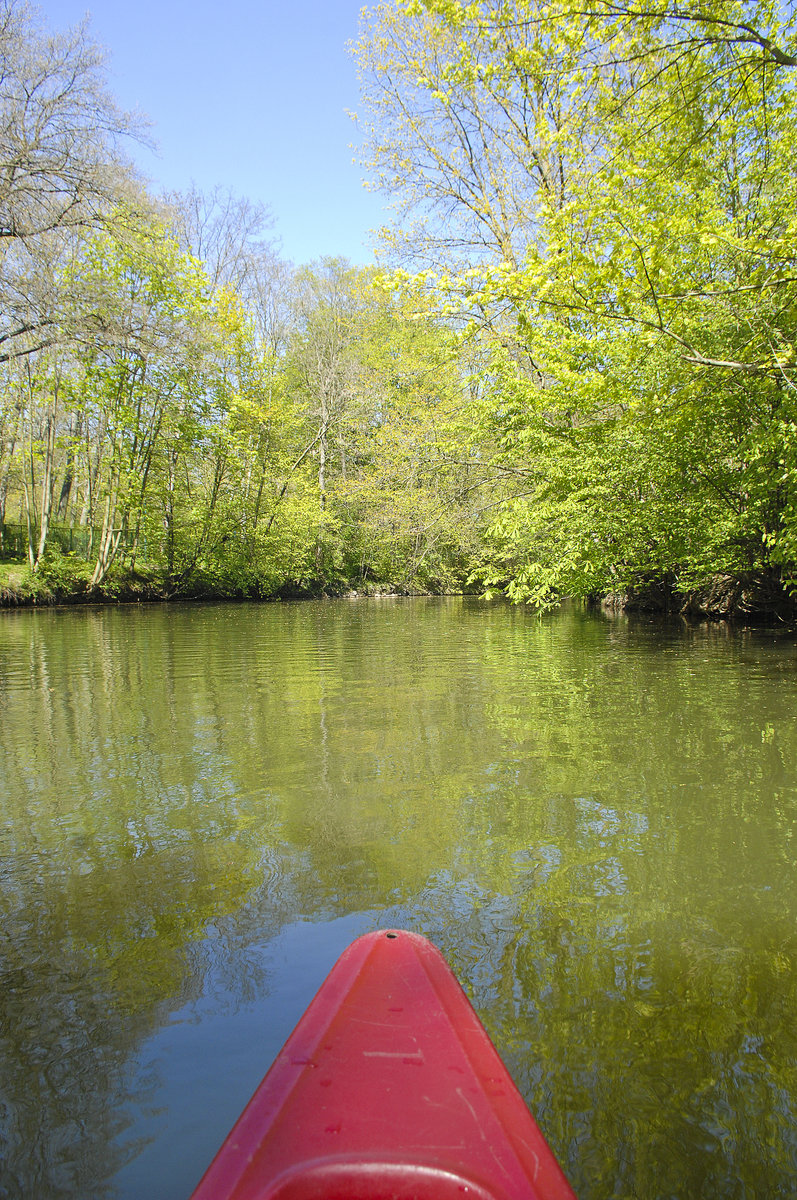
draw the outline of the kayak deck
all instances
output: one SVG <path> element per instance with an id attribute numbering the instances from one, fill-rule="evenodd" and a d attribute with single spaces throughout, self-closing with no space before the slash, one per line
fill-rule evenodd
<path id="1" fill-rule="evenodd" d="M 574 1200 L 574 1194 L 476 1014 L 440 952 L 422 936 L 404 931 L 381 931 L 358 938 L 340 957 L 204 1176 L 191 1200 Z"/>

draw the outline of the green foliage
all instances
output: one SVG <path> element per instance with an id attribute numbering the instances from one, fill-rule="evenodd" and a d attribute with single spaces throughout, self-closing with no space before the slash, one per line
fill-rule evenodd
<path id="1" fill-rule="evenodd" d="M 57 551 L 47 551 L 39 562 L 35 575 L 29 575 L 31 585 L 42 586 L 59 595 L 67 595 L 87 591 L 91 573 L 90 567 L 83 557 L 73 553 L 62 554 Z"/>
<path id="2" fill-rule="evenodd" d="M 386 288 L 375 275 L 334 259 L 297 272 L 290 324 L 282 341 L 264 342 L 259 331 L 263 318 L 229 286 L 211 290 L 201 265 L 181 250 L 168 228 L 156 215 L 119 208 L 115 225 L 85 241 L 68 269 L 69 290 L 94 312 L 97 337 L 30 360 L 25 372 L 7 376 L 3 412 L 10 456 L 0 462 L 0 494 L 19 504 L 27 520 L 32 589 L 37 593 L 111 592 L 143 565 L 168 594 L 270 595 L 344 590 L 352 587 L 447 588 L 462 580 L 473 532 L 462 499 L 468 469 L 449 464 L 460 440 L 455 409 L 463 378 L 454 336 L 433 317 L 426 296 Z M 62 542 L 65 527 L 76 529 L 92 569 L 69 576 L 62 563 L 57 576 L 51 549 Z"/>
<path id="3" fill-rule="evenodd" d="M 170 593 L 267 594 L 347 589 L 450 590 L 474 581 L 536 604 L 656 586 L 685 597 L 721 578 L 756 582 L 782 597 L 797 590 L 797 180 L 797 110 L 791 76 L 797 61 L 795 24 L 766 0 L 724 0 L 710 10 L 658 2 L 643 13 L 620 3 L 412 0 L 367 13 L 357 50 L 371 129 L 365 160 L 411 219 L 389 236 L 397 269 L 388 276 L 332 258 L 292 271 L 255 255 L 245 228 L 225 232 L 237 269 L 199 262 L 185 247 L 181 223 L 131 188 L 108 199 L 101 225 L 75 226 L 48 265 L 59 301 L 57 342 L 31 346 L 0 380 L 0 516 L 26 528 L 28 564 L 43 589 L 57 526 L 84 531 L 92 590 L 145 564 Z"/>
<path id="4" fill-rule="evenodd" d="M 474 415 L 473 447 L 501 478 L 480 575 L 488 587 L 503 586 L 511 597 L 547 605 L 563 594 L 586 596 L 658 583 L 686 594 L 720 576 L 765 580 L 783 596 L 797 579 L 794 434 L 797 417 L 797 287 L 795 271 L 797 119 L 792 70 L 797 64 L 795 25 L 774 4 L 726 2 L 710 10 L 659 3 L 642 13 L 628 6 L 523 0 L 489 5 L 425 0 L 371 13 L 358 49 L 374 129 L 365 151 L 381 182 L 423 220 L 405 226 L 411 252 L 434 266 L 421 277 L 490 349 L 490 365 Z"/>

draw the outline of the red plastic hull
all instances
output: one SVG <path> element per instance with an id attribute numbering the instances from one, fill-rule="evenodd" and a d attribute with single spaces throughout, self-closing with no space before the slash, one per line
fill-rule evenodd
<path id="1" fill-rule="evenodd" d="M 192 1200 L 575 1200 L 572 1190 L 462 989 L 440 952 L 422 936 L 402 931 L 382 931 L 359 938 L 342 954 L 199 1184 Z"/>

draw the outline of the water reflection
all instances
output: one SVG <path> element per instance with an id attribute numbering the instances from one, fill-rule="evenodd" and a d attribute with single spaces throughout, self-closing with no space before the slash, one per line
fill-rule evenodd
<path id="1" fill-rule="evenodd" d="M 357 933 L 382 924 L 408 925 L 432 936 L 456 966 L 581 1197 L 783 1195 L 797 1177 L 794 844 L 797 779 L 794 645 L 770 634 L 628 622 L 565 612 L 540 621 L 527 612 L 458 600 L 0 614 L 0 1006 L 2 1188 L 11 1197 L 185 1196 L 339 950 Z"/>

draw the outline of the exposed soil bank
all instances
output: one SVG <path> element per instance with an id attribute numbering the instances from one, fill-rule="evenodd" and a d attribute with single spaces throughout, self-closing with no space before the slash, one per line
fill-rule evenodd
<path id="1" fill-rule="evenodd" d="M 601 599 L 601 606 L 629 612 L 676 613 L 691 620 L 753 620 L 797 624 L 797 594 L 790 595 L 785 591 L 780 579 L 772 575 L 751 573 L 743 576 L 719 575 L 702 587 L 683 591 L 666 581 L 654 581 L 626 592 L 609 594 Z"/>

